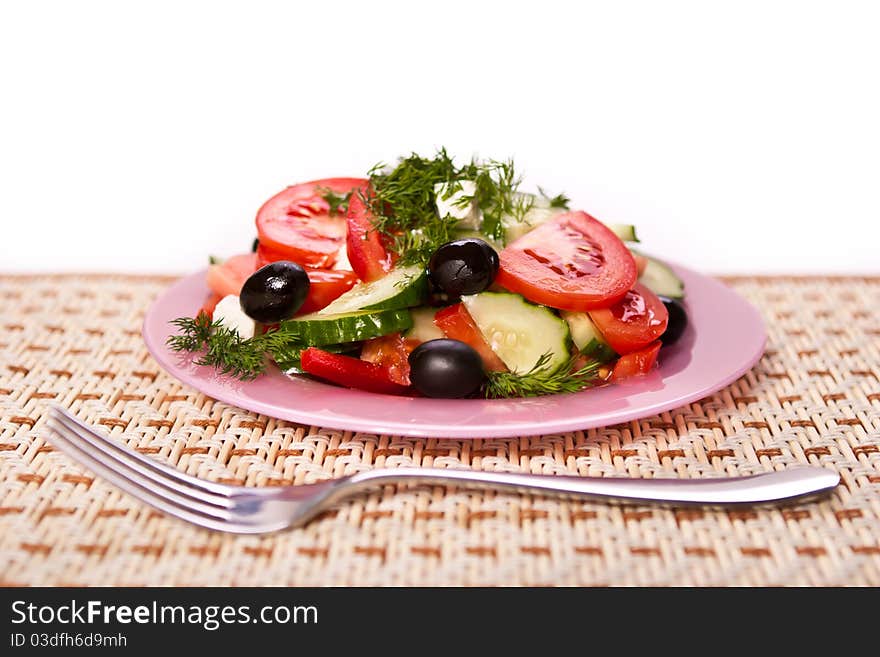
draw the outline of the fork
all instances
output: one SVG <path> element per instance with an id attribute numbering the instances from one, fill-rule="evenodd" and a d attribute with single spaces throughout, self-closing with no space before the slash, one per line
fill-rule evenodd
<path id="1" fill-rule="evenodd" d="M 667 505 L 705 505 L 720 506 L 787 502 L 827 493 L 839 483 L 839 474 L 821 467 L 798 467 L 750 476 L 686 480 L 541 475 L 426 468 L 379 468 L 314 484 L 279 487 L 251 487 L 227 485 L 193 477 L 163 463 L 134 451 L 92 429 L 58 406 L 51 408 L 48 424 L 54 435 L 53 445 L 75 461 L 141 501 L 170 515 L 207 529 L 242 534 L 261 534 L 301 525 L 344 498 L 388 484 L 445 485 L 479 489 L 492 488 L 516 492 L 622 503 L 661 503 Z"/>

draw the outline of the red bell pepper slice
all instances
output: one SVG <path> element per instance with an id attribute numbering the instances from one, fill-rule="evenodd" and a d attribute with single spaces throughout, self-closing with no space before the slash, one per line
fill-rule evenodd
<path id="1" fill-rule="evenodd" d="M 401 395 L 409 393 L 409 388 L 396 382 L 391 379 L 387 368 L 379 364 L 372 363 L 349 356 L 330 353 L 314 347 L 310 347 L 301 352 L 301 368 L 306 372 L 320 378 L 345 387 L 354 388 L 370 392 Z"/>

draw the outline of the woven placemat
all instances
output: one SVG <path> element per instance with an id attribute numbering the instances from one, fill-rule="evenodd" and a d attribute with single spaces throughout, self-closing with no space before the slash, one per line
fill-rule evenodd
<path id="1" fill-rule="evenodd" d="M 736 278 L 727 281 L 762 310 L 771 334 L 767 352 L 756 368 L 725 390 L 672 412 L 603 429 L 519 439 L 427 440 L 347 432 L 278 421 L 214 401 L 166 376 L 148 354 L 139 335 L 143 312 L 171 278 L 96 276 L 0 276 L 0 550 L 4 564 L 0 581 L 12 585 L 880 585 L 880 278 Z M 844 482 L 827 501 L 778 509 L 723 511 L 618 507 L 534 497 L 444 489 L 388 490 L 342 504 L 304 528 L 263 537 L 241 537 L 208 532 L 160 515 L 77 467 L 48 443 L 44 411 L 57 402 L 129 445 L 203 478 L 252 485 L 303 484 L 379 466 L 426 466 L 556 474 L 696 477 L 756 473 L 809 462 L 837 470 Z"/>

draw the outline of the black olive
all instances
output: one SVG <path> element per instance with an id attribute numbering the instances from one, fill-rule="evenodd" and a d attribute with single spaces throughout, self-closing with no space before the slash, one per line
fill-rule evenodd
<path id="1" fill-rule="evenodd" d="M 439 247 L 431 257 L 428 267 L 428 274 L 434 284 L 448 294 L 454 296 L 476 294 L 488 288 L 494 280 L 498 272 L 500 262 L 497 252 L 483 240 L 475 238 L 467 238 L 446 243 Z"/>
<path id="2" fill-rule="evenodd" d="M 688 322 L 687 314 L 681 302 L 675 299 L 661 296 L 660 298 L 666 307 L 669 315 L 667 328 L 660 338 L 661 342 L 665 346 L 676 343 L 684 332 Z"/>
<path id="3" fill-rule="evenodd" d="M 288 261 L 277 261 L 263 267 L 250 276 L 244 284 L 240 293 L 240 304 L 244 313 L 257 322 L 266 323 L 275 323 L 292 317 L 304 302 L 310 287 L 310 281 L 304 269 L 298 264 Z"/>
<path id="4" fill-rule="evenodd" d="M 474 392 L 486 381 L 480 356 L 472 347 L 458 340 L 444 339 L 436 339 L 422 343 L 409 355 L 410 379 L 415 388 L 428 397 L 443 398 L 462 398 Z"/>
<path id="5" fill-rule="evenodd" d="M 429 275 L 428 280 L 428 293 L 426 303 L 430 306 L 439 308 L 454 304 L 461 301 L 460 296 L 456 295 L 450 295 L 436 285 Z"/>

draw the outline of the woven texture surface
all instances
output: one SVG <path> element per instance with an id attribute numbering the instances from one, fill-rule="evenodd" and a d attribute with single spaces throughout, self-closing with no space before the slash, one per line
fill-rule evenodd
<path id="1" fill-rule="evenodd" d="M 719 393 L 669 413 L 602 429 L 522 439 L 432 440 L 361 434 L 281 422 L 213 401 L 165 375 L 146 352 L 139 331 L 144 311 L 171 279 L 109 276 L 0 277 L 0 551 L 3 561 L 2 584 L 27 585 L 880 585 L 880 279 L 729 278 L 729 283 L 763 312 L 771 335 L 767 353 L 755 369 Z M 162 516 L 75 466 L 46 440 L 45 409 L 57 402 L 129 445 L 205 478 L 249 485 L 303 484 L 379 466 L 427 466 L 557 474 L 697 477 L 756 473 L 809 462 L 837 470 L 844 482 L 827 501 L 778 509 L 723 511 L 617 507 L 522 496 L 438 489 L 388 490 L 342 504 L 304 528 L 263 537 L 241 537 L 211 533 Z"/>

